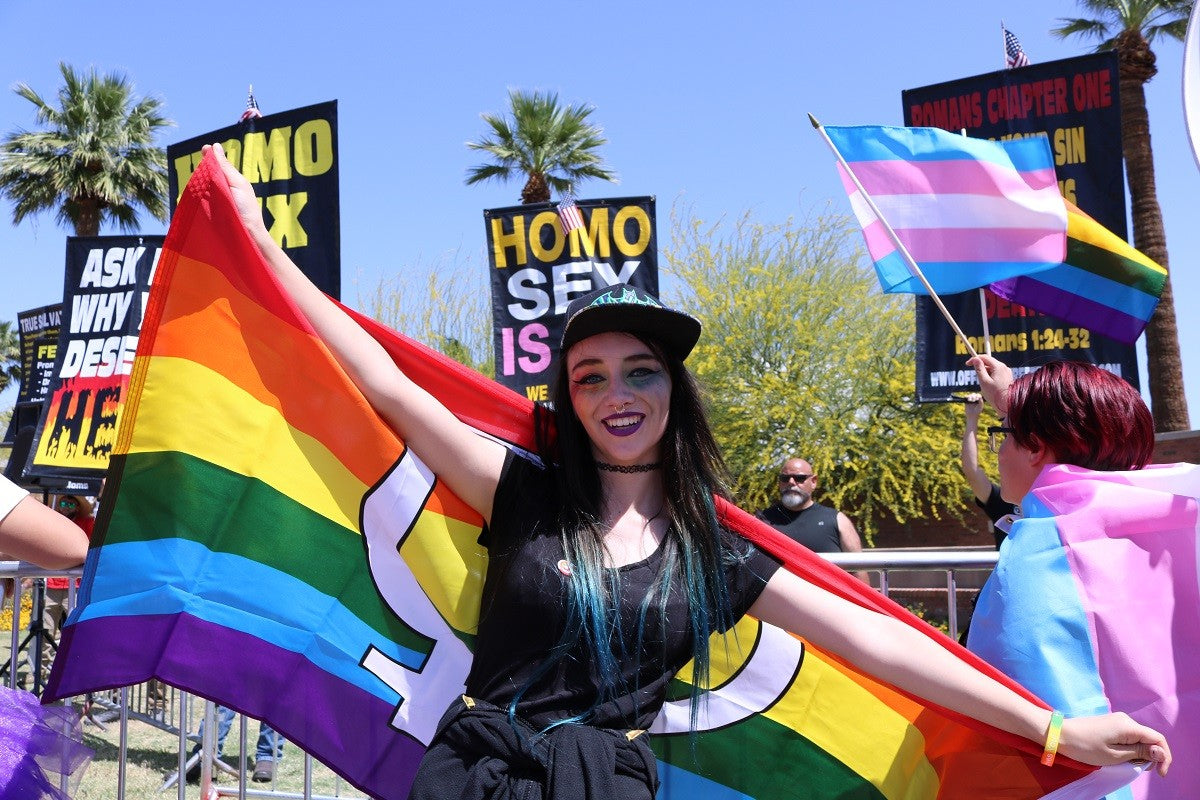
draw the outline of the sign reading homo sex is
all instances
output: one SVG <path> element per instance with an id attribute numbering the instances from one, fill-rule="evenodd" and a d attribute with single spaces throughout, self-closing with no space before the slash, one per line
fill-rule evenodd
<path id="1" fill-rule="evenodd" d="M 523 205 L 484 211 L 492 291 L 496 380 L 535 401 L 547 400 L 567 305 L 576 298 L 597 288 L 625 282 L 658 295 L 657 244 L 654 197 L 627 197 L 576 201 L 585 224 L 566 234 L 553 203 Z"/>

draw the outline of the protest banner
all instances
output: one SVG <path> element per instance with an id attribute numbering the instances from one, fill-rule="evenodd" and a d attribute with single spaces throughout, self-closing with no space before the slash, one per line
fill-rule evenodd
<path id="1" fill-rule="evenodd" d="M 258 117 L 250 116 L 232 125 L 167 146 L 169 189 L 172 213 L 186 183 L 200 162 L 203 144 L 221 143 L 229 160 L 248 178 L 260 198 L 270 235 L 302 270 L 323 292 L 340 299 L 340 214 L 336 100 Z"/>
<path id="2" fill-rule="evenodd" d="M 549 399 L 549 382 L 562 333 L 563 315 L 570 301 L 594 289 L 623 281 L 658 296 L 655 202 L 654 197 L 630 197 L 575 201 L 584 223 L 566 234 L 553 202 L 484 210 L 493 304 L 496 381 L 536 402 Z"/>
<path id="3" fill-rule="evenodd" d="M 62 304 L 54 304 L 18 313 L 18 323 L 20 366 L 20 383 L 12 417 L 2 443 L 6 446 L 11 446 L 22 423 L 21 419 L 24 408 L 31 407 L 37 408 L 48 393 L 56 351 L 62 312 Z"/>
<path id="4" fill-rule="evenodd" d="M 108 465 L 133 364 L 145 301 L 165 237 L 159 236 L 108 236 L 104 237 L 68 237 L 60 330 L 46 392 L 24 474 L 44 486 L 79 491 L 94 490 Z"/>
<path id="5" fill-rule="evenodd" d="M 1061 194 L 1122 239 L 1127 235 L 1116 54 L 1108 52 L 1000 71 L 902 92 L 905 124 L 936 127 L 978 138 L 1007 139 L 1044 134 L 1049 138 Z M 985 340 L 980 298 L 977 290 L 941 297 L 978 352 L 988 348 L 1021 375 L 1054 358 L 1096 363 L 1139 387 L 1135 348 L 1096 334 L 1091 330 L 1004 300 L 984 290 L 989 339 Z M 975 371 L 966 367 L 967 351 L 926 296 L 916 300 L 916 392 L 920 402 L 951 400 L 956 393 L 978 391 Z"/>

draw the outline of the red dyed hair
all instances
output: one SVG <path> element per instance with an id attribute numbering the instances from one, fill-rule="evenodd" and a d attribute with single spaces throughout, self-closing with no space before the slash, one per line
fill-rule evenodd
<path id="1" fill-rule="evenodd" d="M 1005 424 L 1014 429 L 1013 438 L 1024 449 L 1050 448 L 1057 462 L 1105 471 L 1140 469 L 1150 461 L 1154 445 L 1154 428 L 1151 414 L 1139 393 L 1124 380 L 1094 365 L 1067 361 L 1053 361 L 1013 382 L 1008 391 L 1008 412 Z"/>

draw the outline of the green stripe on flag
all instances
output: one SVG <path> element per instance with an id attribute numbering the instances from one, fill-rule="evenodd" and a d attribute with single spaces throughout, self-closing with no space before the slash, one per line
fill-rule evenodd
<path id="1" fill-rule="evenodd" d="M 182 453 L 166 452 L 136 453 L 113 459 L 122 461 L 118 500 L 102 543 L 106 546 L 132 541 L 178 538 L 199 542 L 214 551 L 234 554 L 273 567 L 338 600 L 364 623 L 398 644 L 422 652 L 429 651 L 429 640 L 417 634 L 393 614 L 375 588 L 368 567 L 363 537 L 308 509 L 264 483 Z"/>
<path id="2" fill-rule="evenodd" d="M 1157 297 L 1161 295 L 1166 276 L 1115 252 L 1074 238 L 1068 237 L 1065 263 L 1072 266 Z"/>
<path id="3" fill-rule="evenodd" d="M 651 737 L 650 745 L 660 759 L 759 800 L 805 797 L 835 797 L 841 800 L 887 800 L 880 790 L 849 767 L 794 731 L 760 715 L 754 715 L 734 725 L 714 731 L 696 733 L 694 745 L 687 734 Z M 788 742 L 786 748 L 780 746 L 780 742 Z"/>

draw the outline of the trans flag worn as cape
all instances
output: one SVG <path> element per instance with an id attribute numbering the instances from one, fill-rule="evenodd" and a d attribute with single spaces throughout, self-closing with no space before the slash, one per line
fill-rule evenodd
<path id="1" fill-rule="evenodd" d="M 46 697 L 58 698 L 157 678 L 260 718 L 373 797 L 402 799 L 443 709 L 464 689 L 487 554 L 477 543 L 481 519 L 443 486 L 370 408 L 276 281 L 239 222 L 227 185 L 211 155 L 194 173 L 172 223 L 144 324 L 127 407 L 108 482 L 116 501 L 106 505 L 87 560 L 81 602 L 66 628 Z M 936 798 L 1094 798 L 1111 774 L 1061 760 L 1053 769 L 1038 764 L 1039 746 L 904 695 L 795 637 L 746 617 L 727 646 L 713 646 L 712 692 L 693 744 L 687 733 L 687 669 L 680 673 L 678 692 L 657 720 L 653 739 L 667 800 L 806 797 L 929 800 Z M 368 320 L 355 316 L 407 373 L 475 428 L 526 449 L 533 448 L 530 401 Z M 896 605 L 733 506 L 719 506 L 724 522 L 782 558 L 790 569 L 839 595 L 913 625 L 980 670 L 997 673 Z"/>
<path id="2" fill-rule="evenodd" d="M 998 565 L 981 594 L 970 627 L 969 648 L 1070 716 L 1122 711 L 1165 734 L 1176 758 L 1166 779 L 1147 774 L 1111 797 L 1142 800 L 1195 800 L 1200 790 L 1200 673 L 1200 587 L 1198 581 L 1200 466 L 1181 464 L 1124 472 L 1099 472 L 1062 464 L 1045 468 L 1021 504 L 1024 517 L 1013 526 L 1003 545 Z"/>

